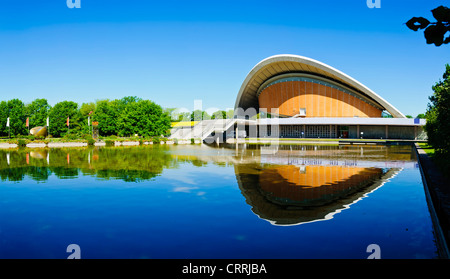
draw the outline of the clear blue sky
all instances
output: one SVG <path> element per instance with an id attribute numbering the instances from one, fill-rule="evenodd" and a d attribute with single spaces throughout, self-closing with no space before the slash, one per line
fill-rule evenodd
<path id="1" fill-rule="evenodd" d="M 413 16 L 423 16 L 432 19 L 431 10 L 447 1 L 381 0 L 381 9 L 368 9 L 366 0 L 264 1 L 258 0 L 194 1 L 81 0 L 81 9 L 68 9 L 65 0 L 0 0 L 0 100 L 18 98 L 28 103 L 37 98 L 46 98 L 52 106 L 61 100 L 71 100 L 81 104 L 99 99 L 113 99 L 131 95 L 151 100 L 165 107 L 185 107 L 192 110 L 195 100 L 203 100 L 203 109 L 214 107 L 222 109 L 232 108 L 241 84 L 252 67 L 265 57 L 284 53 L 306 56 L 323 62 L 353 77 L 376 92 L 404 113 L 414 115 L 425 112 L 432 85 L 442 77 L 446 63 L 450 63 L 450 46 L 427 45 L 422 32 L 412 32 L 403 24 Z"/>

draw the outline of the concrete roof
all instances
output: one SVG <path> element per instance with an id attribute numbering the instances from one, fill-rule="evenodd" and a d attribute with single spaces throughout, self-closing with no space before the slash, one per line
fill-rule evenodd
<path id="1" fill-rule="evenodd" d="M 356 80 L 334 68 L 321 62 L 302 56 L 287 54 L 282 54 L 269 57 L 258 63 L 248 74 L 240 88 L 235 105 L 235 109 L 240 108 L 245 110 L 251 107 L 258 109 L 259 107 L 257 93 L 262 84 L 271 78 L 278 75 L 289 73 L 301 73 L 310 74 L 332 80 L 350 88 L 374 101 L 391 114 L 395 118 L 406 118 L 400 111 L 374 92 Z"/>

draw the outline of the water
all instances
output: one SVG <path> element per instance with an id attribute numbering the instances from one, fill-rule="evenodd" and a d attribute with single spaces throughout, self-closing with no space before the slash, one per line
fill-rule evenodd
<path id="1" fill-rule="evenodd" d="M 80 245 L 82 258 L 348 258 L 366 258 L 371 254 L 366 251 L 369 244 L 378 244 L 382 258 L 437 258 L 437 253 L 432 224 L 415 155 L 409 146 L 387 146 L 356 147 L 283 145 L 276 149 L 264 146 L 230 146 L 212 147 L 204 145 L 155 146 L 51 149 L 0 150 L 0 258 L 68 258 L 66 249 L 69 244 Z"/>

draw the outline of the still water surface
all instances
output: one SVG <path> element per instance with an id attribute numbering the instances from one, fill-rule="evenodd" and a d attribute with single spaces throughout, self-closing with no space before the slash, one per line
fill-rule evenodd
<path id="1" fill-rule="evenodd" d="M 410 146 L 373 146 L 369 147 L 285 145 L 275 148 L 253 145 L 211 147 L 206 145 L 154 145 L 156 146 L 84 148 L 0 150 L 0 258 L 67 258 L 66 247 L 70 244 L 79 244 L 82 258 L 367 258 L 370 254 L 366 250 L 371 243 L 380 246 L 382 258 L 437 258 L 432 224 L 415 155 Z"/>

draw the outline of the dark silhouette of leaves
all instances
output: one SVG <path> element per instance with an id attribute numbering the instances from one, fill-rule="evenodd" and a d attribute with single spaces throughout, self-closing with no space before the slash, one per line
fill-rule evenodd
<path id="1" fill-rule="evenodd" d="M 414 17 L 410 19 L 406 24 L 411 30 L 416 31 L 419 29 L 423 29 L 427 27 L 430 23 L 431 22 L 422 17 Z"/>
<path id="2" fill-rule="evenodd" d="M 425 37 L 427 42 L 427 44 L 433 44 L 433 43 L 437 46 L 443 45 L 444 41 L 444 36 L 447 31 L 447 29 L 443 24 L 438 22 L 436 25 L 430 25 L 424 32 Z"/>
<path id="3" fill-rule="evenodd" d="M 441 22 L 450 22 L 450 9 L 446 7 L 442 6 L 439 6 L 439 7 L 431 11 L 435 19 Z"/>
<path id="4" fill-rule="evenodd" d="M 420 29 L 425 29 L 424 34 L 427 44 L 433 44 L 436 46 L 440 46 L 443 44 L 450 44 L 450 35 L 446 36 L 447 33 L 450 33 L 450 10 L 448 7 L 440 6 L 431 11 L 433 16 L 438 22 L 431 22 L 425 18 L 421 17 L 414 17 L 409 20 L 406 24 L 408 28 L 414 31 L 418 31 Z"/>

